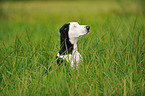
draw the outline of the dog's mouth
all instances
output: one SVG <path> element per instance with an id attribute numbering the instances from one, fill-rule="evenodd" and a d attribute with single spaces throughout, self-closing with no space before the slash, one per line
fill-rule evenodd
<path id="1" fill-rule="evenodd" d="M 91 29 L 87 30 L 86 34 L 85 35 L 89 34 L 90 30 Z"/>
<path id="2" fill-rule="evenodd" d="M 91 31 L 89 30 L 91 29 L 87 30 L 87 34 Z"/>
<path id="3" fill-rule="evenodd" d="M 86 33 L 85 31 L 85 34 L 78 36 L 81 37 L 82 37 L 90 33 L 89 32 L 88 30 Z"/>

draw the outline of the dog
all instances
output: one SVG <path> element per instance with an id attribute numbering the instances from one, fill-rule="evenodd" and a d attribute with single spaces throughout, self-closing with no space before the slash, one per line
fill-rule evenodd
<path id="1" fill-rule="evenodd" d="M 65 60 L 70 64 L 71 64 L 71 67 L 78 69 L 78 66 L 79 62 L 83 60 L 83 58 L 78 51 L 77 46 L 77 42 L 79 39 L 79 38 L 83 37 L 83 36 L 88 34 L 90 30 L 90 26 L 86 25 L 81 25 L 77 23 L 79 22 L 69 22 L 71 23 L 67 23 L 62 26 L 59 31 L 60 33 L 60 50 L 57 55 L 56 58 L 57 58 L 57 62 L 60 66 L 64 59 Z"/>

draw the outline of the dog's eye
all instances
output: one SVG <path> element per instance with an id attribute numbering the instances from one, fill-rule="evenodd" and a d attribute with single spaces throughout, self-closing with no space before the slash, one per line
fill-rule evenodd
<path id="1" fill-rule="evenodd" d="M 72 27 L 76 28 L 78 26 L 75 25 Z"/>

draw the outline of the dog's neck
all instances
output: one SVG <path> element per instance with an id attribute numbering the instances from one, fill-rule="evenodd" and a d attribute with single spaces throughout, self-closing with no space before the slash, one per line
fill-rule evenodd
<path id="1" fill-rule="evenodd" d="M 78 38 L 71 38 L 63 39 L 61 36 L 60 40 L 61 38 L 60 42 L 61 44 L 59 54 L 62 55 L 72 54 L 74 51 L 77 51 L 77 44 Z"/>

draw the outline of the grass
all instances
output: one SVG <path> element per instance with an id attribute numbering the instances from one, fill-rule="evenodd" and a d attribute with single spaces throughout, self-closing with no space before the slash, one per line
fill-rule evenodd
<path id="1" fill-rule="evenodd" d="M 30 95 L 56 95 L 60 96 L 77 95 L 88 95 L 92 96 L 101 95 L 105 96 L 120 95 L 130 95 L 137 96 L 135 95 L 143 96 L 145 92 L 144 90 L 145 78 L 144 79 L 145 71 L 145 53 L 145 25 L 144 10 L 143 6 L 144 2 L 108 2 L 110 1 L 102 2 L 87 2 L 89 1 L 81 2 L 80 1 L 74 2 L 69 2 L 64 1 L 60 2 L 2 2 L 0 7 L 1 11 L 0 22 L 0 87 L 0 96 L 5 96 L 13 95 L 11 96 Z M 79 72 L 70 68 L 66 70 L 65 66 L 59 67 L 56 63 L 56 55 L 59 50 L 60 43 L 59 38 L 59 34 L 58 30 L 63 24 L 71 21 L 76 21 L 82 24 L 87 24 L 91 26 L 91 30 L 89 34 L 83 37 L 78 41 L 78 45 L 79 51 L 83 57 L 83 62 L 80 63 L 80 67 Z M 53 70 L 44 74 L 44 70 L 49 68 L 51 65 Z"/>

